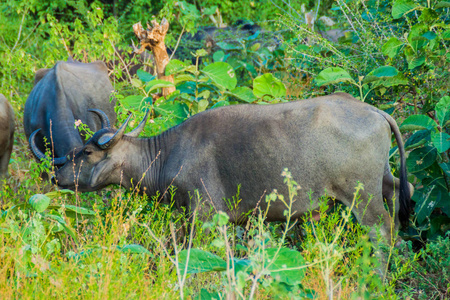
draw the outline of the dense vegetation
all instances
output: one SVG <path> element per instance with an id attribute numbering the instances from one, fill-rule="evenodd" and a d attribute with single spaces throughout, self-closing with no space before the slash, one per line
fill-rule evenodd
<path id="1" fill-rule="evenodd" d="M 0 91 L 12 103 L 16 116 L 16 135 L 9 170 L 11 177 L 2 180 L 0 187 L 1 218 L 0 223 L 0 297 L 21 299 L 50 297 L 65 298 L 229 298 L 328 298 L 448 299 L 450 295 L 450 93 L 450 2 L 435 0 L 354 1 L 348 0 L 305 2 L 275 1 L 131 1 L 20 1 L 4 0 L 0 4 Z M 131 110 L 137 122 L 148 108 L 152 114 L 143 135 L 155 135 L 204 110 L 226 105 L 278 103 L 344 91 L 389 113 L 396 119 L 403 133 L 408 156 L 409 181 L 415 185 L 414 210 L 408 229 L 400 232 L 401 242 L 384 241 L 384 250 L 391 263 L 385 279 L 375 274 L 377 263 L 367 236 L 368 229 L 355 224 L 345 208 L 322 213 L 318 222 L 289 220 L 284 224 L 268 224 L 263 221 L 263 212 L 254 214 L 244 228 L 228 223 L 228 217 L 222 213 L 214 214 L 207 223 L 194 220 L 195 233 L 179 238 L 185 220 L 182 213 L 158 203 L 158 195 L 150 199 L 119 187 L 111 187 L 97 193 L 77 193 L 58 189 L 40 176 L 42 172 L 52 173 L 48 162 L 37 163 L 29 151 L 23 128 L 23 106 L 33 86 L 34 74 L 39 68 L 51 68 L 58 60 L 66 60 L 69 55 L 82 62 L 98 60 L 116 62 L 111 75 L 117 100 L 118 126 Z M 150 94 L 173 84 L 156 79 L 150 70 L 151 61 L 133 76 L 122 65 L 132 60 L 124 52 L 131 52 L 132 25 L 138 21 L 146 22 L 155 18 L 159 21 L 164 16 L 171 24 L 165 43 L 174 55 L 165 72 L 175 76 L 176 93 L 154 101 Z M 283 199 L 288 210 L 297 193 L 297 184 L 287 171 L 283 173 L 290 195 L 269 194 L 268 200 Z M 222 30 L 208 46 L 199 34 L 205 26 L 217 27 L 224 23 L 236 31 Z M 395 175 L 399 167 L 397 148 L 393 145 L 390 158 Z M 239 194 L 229 201 L 231 206 L 240 203 Z M 355 202 L 361 187 L 355 186 Z M 256 22 L 251 31 L 243 28 Z"/>

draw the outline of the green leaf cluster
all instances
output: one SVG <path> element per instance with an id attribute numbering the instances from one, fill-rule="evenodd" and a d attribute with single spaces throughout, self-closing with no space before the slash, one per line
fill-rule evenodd
<path id="1" fill-rule="evenodd" d="M 409 172 L 414 174 L 418 184 L 419 188 L 415 191 L 412 199 L 416 202 L 415 207 L 415 224 L 422 230 L 425 228 L 429 229 L 427 234 L 429 238 L 433 238 L 437 235 L 442 234 L 440 226 L 446 222 L 450 222 L 450 209 L 448 203 L 450 203 L 450 162 L 449 158 L 450 144 L 450 96 L 445 96 L 435 105 L 435 119 L 425 115 L 413 115 L 407 118 L 400 126 L 400 130 L 413 133 L 405 143 L 406 148 L 410 150 L 413 149 L 409 154 L 407 160 L 407 167 Z M 440 218 L 433 220 L 432 214 L 436 209 L 440 209 L 443 214 Z"/>

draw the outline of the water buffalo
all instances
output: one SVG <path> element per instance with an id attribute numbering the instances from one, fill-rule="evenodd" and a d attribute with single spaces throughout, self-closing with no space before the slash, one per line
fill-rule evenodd
<path id="1" fill-rule="evenodd" d="M 4 96 L 5 95 L 0 94 L 0 178 L 8 176 L 8 166 L 13 147 L 14 139 L 15 122 L 14 119 L 14 112 L 10 104 Z"/>
<path id="2" fill-rule="evenodd" d="M 239 105 L 223 107 L 199 113 L 177 126 L 155 137 L 138 139 L 124 134 L 129 118 L 117 131 L 110 128 L 100 129 L 72 159 L 56 172 L 54 180 L 60 187 L 85 191 L 94 191 L 111 184 L 121 184 L 128 189 L 139 182 L 141 191 L 153 196 L 158 190 L 162 195 L 172 185 L 176 187 L 175 205 L 193 210 L 198 205 L 191 192 L 197 189 L 203 197 L 204 204 L 229 213 L 231 221 L 237 222 L 236 216 L 254 209 L 258 203 L 263 210 L 268 204 L 260 198 L 274 189 L 287 196 L 287 189 L 280 174 L 286 167 L 301 187 L 297 199 L 293 204 L 294 217 L 298 218 L 311 208 L 309 194 L 316 200 L 325 193 L 350 207 L 357 182 L 365 184 L 361 195 L 362 203 L 354 207 L 353 212 L 362 224 L 373 226 L 382 219 L 381 232 L 390 242 L 391 232 L 391 219 L 383 204 L 384 197 L 392 211 L 395 206 L 395 225 L 408 223 L 410 208 L 410 195 L 413 190 L 406 177 L 405 152 L 397 124 L 389 115 L 344 93 L 337 94 L 305 100 L 273 105 Z M 389 168 L 389 152 L 391 141 L 392 132 L 397 141 L 401 162 L 399 179 L 393 177 Z M 267 221 L 285 220 L 285 206 L 280 202 L 273 202 L 267 214 Z M 231 213 L 224 198 L 230 198 L 236 194 L 239 184 L 241 201 L 237 210 Z M 373 229 L 371 237 L 376 233 Z"/>
<path id="3" fill-rule="evenodd" d="M 110 101 L 110 95 L 113 89 L 108 77 L 107 69 L 104 63 L 100 61 L 89 63 L 80 63 L 70 59 L 66 62 L 60 61 L 52 69 L 41 69 L 37 71 L 35 78 L 35 85 L 26 102 L 24 112 L 24 126 L 26 135 L 29 140 L 31 148 L 38 159 L 44 157 L 46 146 L 44 136 L 54 156 L 53 161 L 54 165 L 60 165 L 66 155 L 78 147 L 82 147 L 85 141 L 84 135 L 80 135 L 78 129 L 74 128 L 74 124 L 78 119 L 94 131 L 98 131 L 101 127 L 101 121 L 95 114 L 88 112 L 89 108 L 102 110 L 114 124 L 116 117 L 114 109 L 115 101 Z"/>

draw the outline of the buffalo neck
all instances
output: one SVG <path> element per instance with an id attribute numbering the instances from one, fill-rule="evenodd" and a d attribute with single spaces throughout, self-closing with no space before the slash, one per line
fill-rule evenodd
<path id="1" fill-rule="evenodd" d="M 151 196 L 155 195 L 159 191 L 161 195 L 163 194 L 170 184 L 168 181 L 165 170 L 167 160 L 176 140 L 175 135 L 171 129 L 159 135 L 149 138 L 138 138 L 124 137 L 129 141 L 131 148 L 125 159 L 124 169 L 124 180 L 123 184 L 126 185 L 132 182 L 133 187 L 139 185 L 139 193 Z"/>

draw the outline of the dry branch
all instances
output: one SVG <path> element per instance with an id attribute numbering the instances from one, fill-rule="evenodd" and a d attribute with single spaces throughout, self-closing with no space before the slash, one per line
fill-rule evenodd
<path id="1" fill-rule="evenodd" d="M 158 79 L 165 80 L 174 83 L 173 75 L 165 76 L 165 69 L 170 59 L 165 46 L 164 39 L 166 35 L 169 28 L 169 23 L 164 17 L 159 25 L 155 20 L 152 20 L 152 27 L 147 22 L 147 30 L 144 29 L 140 22 L 133 25 L 133 30 L 135 34 L 139 40 L 141 45 L 140 49 L 134 51 L 139 54 L 143 52 L 146 49 L 152 51 L 157 72 Z M 162 96 L 166 96 L 175 91 L 175 87 L 162 88 Z"/>

